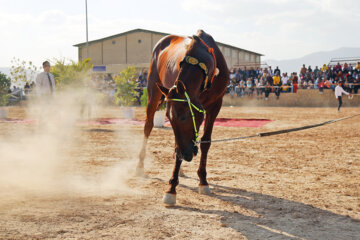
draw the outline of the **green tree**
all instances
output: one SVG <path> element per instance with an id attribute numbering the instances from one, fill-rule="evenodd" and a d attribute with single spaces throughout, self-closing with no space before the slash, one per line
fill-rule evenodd
<path id="1" fill-rule="evenodd" d="M 93 65 L 90 58 L 87 58 L 82 61 L 76 62 L 72 60 L 68 63 L 65 62 L 65 59 L 55 59 L 55 63 L 51 66 L 50 71 L 54 76 L 57 84 L 57 89 L 64 89 L 68 87 L 83 87 L 85 83 L 89 78 L 89 70 L 92 69 Z"/>
<path id="2" fill-rule="evenodd" d="M 0 72 L 0 106 L 4 106 L 8 104 L 8 102 L 9 96 L 8 91 L 11 85 L 11 80 L 8 76 L 3 73 Z"/>
<path id="3" fill-rule="evenodd" d="M 120 74 L 114 79 L 117 86 L 117 90 L 115 94 L 115 104 L 123 106 L 132 106 L 134 103 L 139 93 L 135 90 L 137 86 L 136 77 L 137 76 L 135 67 L 130 66 L 129 67 L 120 72 Z"/>
<path id="4" fill-rule="evenodd" d="M 38 68 L 30 61 L 26 62 L 27 61 L 22 61 L 18 58 L 13 58 L 11 61 L 12 65 L 11 67 L 10 74 L 12 78 L 14 83 L 19 86 L 23 86 L 27 83 L 30 83 L 34 78 L 37 72 Z"/>

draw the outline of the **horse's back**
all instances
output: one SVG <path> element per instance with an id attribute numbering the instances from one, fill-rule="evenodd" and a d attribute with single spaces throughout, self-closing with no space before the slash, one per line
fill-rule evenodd
<path id="1" fill-rule="evenodd" d="M 169 35 L 159 40 L 159 41 L 155 46 L 153 52 L 151 65 L 151 71 L 157 71 L 160 81 L 163 86 L 167 88 L 171 88 L 174 84 L 179 72 L 179 66 L 186 53 L 187 49 L 187 45 L 191 42 L 191 38 L 187 37 L 173 35 Z"/>

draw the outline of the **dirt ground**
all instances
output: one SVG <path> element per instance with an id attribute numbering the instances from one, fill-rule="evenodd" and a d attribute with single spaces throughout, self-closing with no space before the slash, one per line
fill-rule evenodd
<path id="1" fill-rule="evenodd" d="M 197 191 L 198 179 L 196 173 L 199 161 L 199 154 L 191 163 L 183 162 L 185 177 L 180 177 L 180 184 L 177 189 L 177 206 L 169 208 L 164 207 L 161 200 L 171 174 L 174 161 L 172 157 L 174 140 L 171 128 L 154 129 L 149 140 L 145 165 L 147 178 L 136 178 L 134 172 L 142 136 L 143 126 L 77 124 L 75 130 L 61 142 L 55 142 L 46 155 L 29 156 L 49 148 L 47 137 L 39 146 L 17 148 L 18 144 L 13 138 L 26 139 L 33 144 L 43 138 L 32 138 L 38 124 L 0 123 L 0 143 L 7 147 L 1 158 L 22 152 L 25 159 L 35 159 L 36 167 L 29 166 L 23 169 L 21 165 L 8 164 L 0 183 L 0 239 L 223 239 L 360 239 L 360 116 L 317 128 L 280 135 L 221 143 L 212 143 L 208 158 L 208 178 L 212 195 L 199 195 Z M 213 139 L 218 139 L 250 135 L 255 133 L 303 126 L 360 113 L 360 108 L 344 108 L 340 114 L 333 108 L 251 108 L 223 107 L 218 117 L 270 119 L 274 121 L 259 128 L 214 127 Z M 121 117 L 119 108 L 108 107 L 99 110 L 97 117 Z M 9 109 L 9 118 L 27 118 L 24 107 L 13 107 Z M 145 119 L 144 108 L 136 108 L 136 118 Z M 46 166 L 52 159 L 56 159 L 57 165 Z M 56 154 L 52 156 L 52 148 Z M 9 138 L 13 140 L 5 142 Z"/>

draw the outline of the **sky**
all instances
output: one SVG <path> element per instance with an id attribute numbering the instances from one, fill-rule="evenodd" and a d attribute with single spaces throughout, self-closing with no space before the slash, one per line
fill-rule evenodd
<path id="1" fill-rule="evenodd" d="M 219 0 L 141 0 L 137 1 L 105 0 L 88 0 L 88 15 L 89 41 L 105 37 L 138 28 L 180 35 L 194 35 L 198 29 L 202 29 L 211 34 L 216 41 L 263 54 L 262 60 L 271 59 L 279 60 L 297 58 L 318 51 L 328 51 L 343 47 L 360 47 L 360 1 L 356 0 Z M 63 58 L 77 60 L 77 48 L 72 45 L 86 41 L 85 0 L 11 0 L 0 0 L 0 67 L 10 67 L 13 57 L 33 62 L 37 66 L 41 66 L 42 61 Z"/>

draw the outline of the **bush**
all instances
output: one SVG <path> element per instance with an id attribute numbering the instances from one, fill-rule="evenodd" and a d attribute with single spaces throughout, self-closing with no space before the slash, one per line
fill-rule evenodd
<path id="1" fill-rule="evenodd" d="M 141 106 L 146 107 L 147 105 L 148 97 L 147 88 L 143 88 L 143 93 L 140 100 L 141 102 Z"/>
<path id="2" fill-rule="evenodd" d="M 142 94 L 140 101 L 141 99 L 141 106 L 146 107 L 148 102 L 148 95 L 147 88 L 144 88 L 143 91 L 143 96 Z M 164 101 L 160 106 L 159 105 L 157 110 L 165 110 L 166 108 L 166 101 Z"/>
<path id="3" fill-rule="evenodd" d="M 82 61 L 76 62 L 71 60 L 69 64 L 65 64 L 65 59 L 55 59 L 55 64 L 50 68 L 50 72 L 54 75 L 58 89 L 64 89 L 68 87 L 76 88 L 77 87 L 85 87 L 85 81 L 89 78 L 88 75 L 90 69 L 92 69 L 93 65 L 91 62 L 91 59 L 87 58 Z"/>
<path id="4" fill-rule="evenodd" d="M 119 75 L 114 79 L 117 86 L 117 90 L 115 94 L 115 104 L 123 106 L 132 106 L 134 103 L 139 94 L 139 93 L 135 90 L 137 86 L 136 77 L 136 70 L 134 67 L 130 66 L 119 73 L 121 74 Z"/>
<path id="5" fill-rule="evenodd" d="M 10 96 L 8 93 L 8 91 L 11 85 L 11 79 L 6 75 L 0 72 L 0 106 L 6 106 L 8 104 L 8 100 Z"/>

